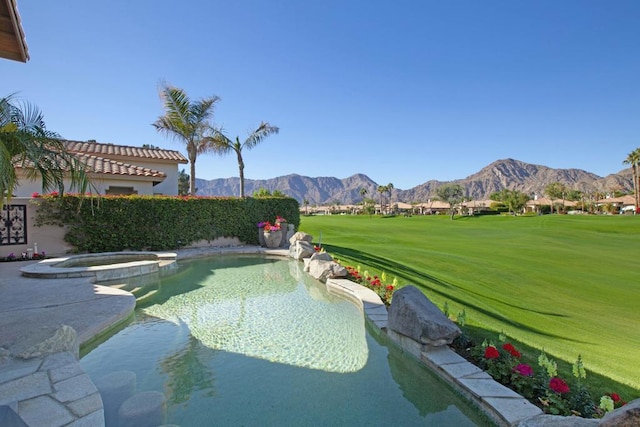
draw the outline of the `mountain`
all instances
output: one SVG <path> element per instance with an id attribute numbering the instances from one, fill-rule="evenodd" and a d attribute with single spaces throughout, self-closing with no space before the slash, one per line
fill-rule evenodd
<path id="1" fill-rule="evenodd" d="M 363 188 L 367 189 L 367 196 L 375 195 L 378 185 L 366 175 L 359 174 L 343 179 L 331 177 L 317 177 L 313 178 L 294 174 L 265 180 L 255 180 L 245 179 L 245 194 L 250 195 L 262 188 L 272 191 L 278 190 L 302 202 L 306 199 L 312 204 L 334 203 L 336 200 L 343 204 L 348 204 L 363 200 L 359 191 Z M 239 178 L 206 180 L 196 179 L 197 194 L 209 196 L 228 196 L 233 195 L 238 196 L 240 192 Z"/>
<path id="2" fill-rule="evenodd" d="M 535 165 L 512 159 L 503 159 L 492 163 L 466 178 L 447 182 L 432 180 L 407 190 L 392 189 L 392 200 L 407 202 L 423 202 L 436 197 L 436 189 L 443 184 L 450 183 L 460 184 L 465 190 L 467 196 L 474 200 L 488 199 L 490 194 L 506 188 L 534 195 L 543 196 L 546 185 L 553 182 L 560 182 L 572 189 L 584 191 L 588 190 L 609 191 L 617 190 L 627 192 L 633 191 L 631 168 L 604 177 L 579 169 L 555 169 L 540 165 Z M 294 198 L 302 203 L 305 199 L 312 205 L 333 204 L 337 201 L 341 204 L 353 204 L 361 201 L 360 189 L 367 189 L 366 197 L 378 199 L 378 184 L 362 173 L 343 179 L 332 177 L 308 177 L 294 174 L 266 180 L 245 180 L 245 192 L 249 195 L 263 187 L 270 191 L 278 190 Z M 208 180 L 196 179 L 197 195 L 216 196 L 239 196 L 239 178 Z"/>

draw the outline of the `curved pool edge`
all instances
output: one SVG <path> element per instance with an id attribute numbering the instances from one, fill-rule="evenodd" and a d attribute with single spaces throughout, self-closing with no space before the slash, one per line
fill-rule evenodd
<path id="1" fill-rule="evenodd" d="M 20 268 L 21 274 L 26 277 L 44 279 L 76 278 L 85 277 L 92 279 L 96 282 L 114 280 L 159 272 L 176 267 L 177 253 L 167 252 L 124 251 L 90 254 L 72 255 L 65 257 L 51 258 Z M 65 264 L 74 261 L 88 261 L 93 259 L 103 262 L 113 258 L 114 263 L 91 266 L 66 267 Z M 123 257 L 130 257 L 132 261 L 122 261 Z"/>

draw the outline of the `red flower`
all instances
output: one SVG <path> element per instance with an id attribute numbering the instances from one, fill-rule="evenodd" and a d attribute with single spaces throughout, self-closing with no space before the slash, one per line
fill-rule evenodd
<path id="1" fill-rule="evenodd" d="M 524 376 L 532 377 L 534 374 L 533 370 L 530 365 L 526 364 L 519 364 L 513 369 L 516 371 L 521 375 Z"/>
<path id="2" fill-rule="evenodd" d="M 33 198 L 37 198 L 40 197 L 39 193 L 37 192 L 33 192 L 35 193 L 32 193 L 31 197 Z"/>
<path id="3" fill-rule="evenodd" d="M 495 359 L 499 357 L 500 356 L 499 352 L 496 347 L 492 346 L 488 346 L 485 350 L 484 357 L 487 359 Z"/>
<path id="4" fill-rule="evenodd" d="M 551 378 L 551 379 L 549 383 L 549 387 L 554 391 L 561 394 L 567 393 L 571 392 L 569 387 L 565 381 L 557 377 Z"/>
<path id="5" fill-rule="evenodd" d="M 514 357 L 519 358 L 521 357 L 521 353 L 515 349 L 515 348 L 512 344 L 508 343 L 507 343 L 502 346 L 504 350 L 511 354 Z"/>
<path id="6" fill-rule="evenodd" d="M 621 400 L 620 396 L 616 393 L 611 393 L 610 396 L 614 402 L 619 402 Z"/>
<path id="7" fill-rule="evenodd" d="M 393 285 L 387 285 L 386 288 L 386 290 L 391 291 L 393 291 L 394 287 Z"/>

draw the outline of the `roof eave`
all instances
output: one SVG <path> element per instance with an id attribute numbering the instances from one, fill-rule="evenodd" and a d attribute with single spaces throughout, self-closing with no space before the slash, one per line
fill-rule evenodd
<path id="1" fill-rule="evenodd" d="M 9 43 L 10 50 L 4 49 L 0 49 L 0 57 L 25 63 L 30 59 L 24 32 L 22 28 L 20 15 L 17 8 L 16 0 L 0 0 L 5 3 L 5 7 L 7 11 L 10 29 L 11 31 L 7 32 L 3 31 L 1 35 Z"/>

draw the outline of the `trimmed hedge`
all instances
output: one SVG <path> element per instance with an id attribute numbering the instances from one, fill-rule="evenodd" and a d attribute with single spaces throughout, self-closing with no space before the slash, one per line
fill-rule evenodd
<path id="1" fill-rule="evenodd" d="M 258 244 L 257 223 L 261 221 L 274 221 L 277 215 L 284 217 L 298 229 L 300 223 L 299 204 L 295 199 L 275 197 L 255 198 L 227 198 L 140 196 L 121 196 L 81 197 L 73 195 L 47 196 L 37 199 L 40 208 L 36 217 L 36 225 L 57 224 L 69 228 L 64 240 L 75 247 L 77 252 L 102 252 L 128 250 L 166 250 L 179 248 L 203 240 L 213 240 L 219 237 L 237 237 L 245 244 Z"/>

